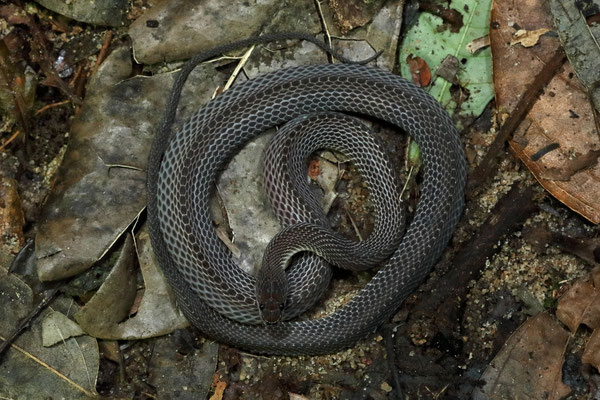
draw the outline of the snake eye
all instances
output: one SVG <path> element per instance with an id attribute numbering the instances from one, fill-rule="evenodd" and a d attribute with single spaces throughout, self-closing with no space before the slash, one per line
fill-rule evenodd
<path id="1" fill-rule="evenodd" d="M 279 309 L 282 311 L 284 310 L 285 306 L 285 304 L 284 303 L 280 303 L 279 305 Z"/>
<path id="2" fill-rule="evenodd" d="M 261 304 L 263 303 L 259 304 L 259 308 L 260 310 L 264 310 L 265 306 L 265 304 Z"/>

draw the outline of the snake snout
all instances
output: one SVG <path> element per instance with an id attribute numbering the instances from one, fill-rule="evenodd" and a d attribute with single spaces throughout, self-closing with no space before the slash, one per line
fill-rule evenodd
<path id="1" fill-rule="evenodd" d="M 270 280 L 262 281 L 262 284 L 258 285 L 257 295 L 257 299 L 261 316 L 264 322 L 268 324 L 276 324 L 282 320 L 282 315 L 285 308 L 285 303 L 286 293 L 282 290 L 281 285 L 278 285 L 277 282 Z"/>
<path id="2" fill-rule="evenodd" d="M 265 307 L 260 308 L 262 320 L 267 324 L 275 324 L 281 321 L 282 317 L 283 304 L 279 304 L 275 302 L 267 302 L 260 305 Z"/>

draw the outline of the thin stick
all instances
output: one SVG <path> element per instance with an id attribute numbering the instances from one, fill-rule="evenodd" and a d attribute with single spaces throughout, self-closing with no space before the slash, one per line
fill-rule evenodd
<path id="1" fill-rule="evenodd" d="M 113 37 L 113 32 L 109 29 L 105 34 L 103 44 L 101 49 L 97 56 L 95 65 L 93 70 L 92 75 L 94 75 L 99 67 L 106 57 L 108 50 L 109 47 Z"/>
<path id="2" fill-rule="evenodd" d="M 504 147 L 505 143 L 519 126 L 525 117 L 529 112 L 537 100 L 540 92 L 553 78 L 556 74 L 557 70 L 563 65 L 565 59 L 565 55 L 562 48 L 558 48 L 552 57 L 546 64 L 527 89 L 520 99 L 512 112 L 500 129 L 495 139 L 484 158 L 479 165 L 468 179 L 468 186 L 467 197 L 472 198 L 483 190 L 483 184 L 491 173 L 496 162 L 497 156 Z"/>
<path id="3" fill-rule="evenodd" d="M 246 52 L 240 60 L 226 84 L 223 89 L 223 91 L 225 91 L 229 89 L 246 63 L 254 49 L 256 45 L 252 45 Z"/>
<path id="4" fill-rule="evenodd" d="M 333 47 L 332 46 L 331 36 L 328 28 L 327 23 L 323 14 L 320 2 L 319 0 L 315 0 L 315 2 L 321 23 L 322 23 L 323 29 L 325 33 L 325 38 L 326 38 L 325 42 L 329 47 Z M 331 55 L 327 54 L 328 58 L 331 63 L 334 63 L 335 61 Z"/>
<path id="5" fill-rule="evenodd" d="M 35 112 L 35 115 L 37 115 L 51 108 L 63 105 L 70 103 L 72 101 L 69 99 L 66 100 L 50 104 L 48 104 L 42 107 Z"/>
<path id="6" fill-rule="evenodd" d="M 0 151 L 3 151 L 5 147 L 17 137 L 20 133 L 20 132 L 18 129 L 9 139 L 0 146 Z"/>

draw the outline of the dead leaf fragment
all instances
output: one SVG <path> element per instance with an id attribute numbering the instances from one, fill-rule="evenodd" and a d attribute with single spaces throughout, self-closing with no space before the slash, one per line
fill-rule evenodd
<path id="1" fill-rule="evenodd" d="M 431 80 L 431 72 L 429 67 L 425 60 L 420 57 L 414 57 L 410 54 L 406 59 L 406 61 L 409 66 L 412 76 L 413 83 L 420 87 L 428 86 Z"/>
<path id="2" fill-rule="evenodd" d="M 464 26 L 463 19 L 463 15 L 455 9 L 431 2 L 421 1 L 419 4 L 419 9 L 430 13 L 439 17 L 444 21 L 444 25 L 449 27 L 450 31 L 453 33 L 458 33 L 460 29 Z"/>
<path id="3" fill-rule="evenodd" d="M 566 385 L 562 383 L 562 367 L 564 359 L 564 352 L 569 336 L 568 332 L 563 329 L 559 323 L 546 313 L 540 313 L 534 317 L 530 318 L 513 333 L 502 349 L 491 362 L 481 378 L 486 382 L 483 388 L 475 390 L 473 398 L 478 400 L 483 399 L 495 400 L 514 399 L 535 399 L 558 400 L 570 393 L 571 389 Z"/>
<path id="4" fill-rule="evenodd" d="M 288 392 L 290 400 L 309 400 L 309 398 L 305 396 L 291 392 Z"/>
<path id="5" fill-rule="evenodd" d="M 517 44 L 521 44 L 524 47 L 531 47 L 537 44 L 539 41 L 540 36 L 550 31 L 552 29 L 545 28 L 530 31 L 523 29 L 518 30 L 513 34 L 513 38 L 510 43 L 511 47 Z"/>
<path id="6" fill-rule="evenodd" d="M 224 392 L 227 386 L 227 382 L 221 380 L 216 376 L 215 375 L 216 381 L 217 382 L 214 382 L 215 389 L 213 394 L 210 398 L 209 400 L 222 400 Z"/>
<path id="7" fill-rule="evenodd" d="M 458 75 L 460 71 L 461 64 L 457 57 L 451 55 L 447 55 L 443 60 L 439 67 L 435 72 L 435 75 L 443 78 L 449 82 L 458 86 L 459 82 Z"/>
<path id="8" fill-rule="evenodd" d="M 600 329 L 600 267 L 596 267 L 587 276 L 576 281 L 566 293 L 559 299 L 556 314 L 559 320 L 565 324 L 569 328 L 571 332 L 575 332 L 578 328 L 580 324 L 584 324 L 593 329 Z"/>
<path id="9" fill-rule="evenodd" d="M 472 54 L 474 54 L 481 49 L 489 46 L 490 44 L 490 40 L 489 35 L 487 35 L 473 40 L 466 45 L 466 49 Z"/>

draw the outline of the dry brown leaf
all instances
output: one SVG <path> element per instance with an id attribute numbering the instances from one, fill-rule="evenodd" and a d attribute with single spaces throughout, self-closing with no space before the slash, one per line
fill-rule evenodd
<path id="1" fill-rule="evenodd" d="M 526 120 L 519 127 L 514 140 L 510 142 L 510 147 L 521 160 L 530 170 L 543 187 L 564 204 L 594 223 L 600 223 L 600 167 L 597 162 L 597 154 L 600 149 L 600 139 L 597 135 L 592 110 L 587 93 L 577 80 L 570 66 L 566 65 L 564 70 L 551 81 L 546 90 L 533 107 Z M 533 156 L 552 143 L 558 143 L 558 148 L 538 158 Z"/>
<path id="2" fill-rule="evenodd" d="M 512 112 L 520 98 L 544 66 L 551 58 L 560 44 L 556 37 L 541 36 L 538 45 L 530 48 L 525 48 L 521 46 L 509 46 L 517 27 L 532 30 L 542 26 L 552 26 L 552 17 L 545 11 L 545 0 L 527 0 L 512 2 L 494 0 L 492 7 L 491 16 L 490 42 L 493 60 L 494 85 L 497 106 L 501 114 Z"/>
<path id="3" fill-rule="evenodd" d="M 600 329 L 600 267 L 596 267 L 585 277 L 575 282 L 571 287 L 559 300 L 556 313 L 558 319 L 566 325 L 573 333 L 577 330 L 580 324 L 584 324 L 593 329 Z"/>
<path id="4" fill-rule="evenodd" d="M 500 400 L 509 399 L 536 399 L 557 400 L 562 398 L 570 392 L 570 388 L 562 382 L 562 367 L 564 359 L 564 352 L 569 336 L 568 332 L 563 329 L 559 323 L 546 313 L 541 313 L 526 321 L 509 339 L 487 368 L 482 377 L 486 382 L 481 390 L 476 390 L 473 398 L 478 399 Z"/>
<path id="5" fill-rule="evenodd" d="M 593 330 L 594 331 L 586 344 L 584 351 L 581 358 L 582 363 L 586 364 L 590 364 L 596 368 L 596 369 L 600 370 L 600 329 Z"/>
<path id="6" fill-rule="evenodd" d="M 435 72 L 435 76 L 440 76 L 449 82 L 455 85 L 459 85 L 460 83 L 458 78 L 462 65 L 459 59 L 452 55 L 447 55 L 442 62 Z"/>
<path id="7" fill-rule="evenodd" d="M 565 66 L 564 71 L 556 75 L 520 126 L 510 144 L 512 150 L 531 171 L 542 186 L 561 202 L 594 223 L 600 223 L 600 168 L 595 161 L 595 152 L 600 150 L 600 140 L 596 132 L 592 110 L 587 93 L 569 66 Z M 537 38 L 535 47 L 510 46 L 517 28 L 532 32 L 541 26 L 552 26 L 552 17 L 545 12 L 544 0 L 526 0 L 521 2 L 495 2 L 492 11 L 493 28 L 490 32 L 494 69 L 494 82 L 500 118 L 511 112 L 530 84 L 560 46 L 557 38 L 544 35 Z M 556 143 L 557 148 L 538 158 L 534 157 L 542 150 Z"/>

